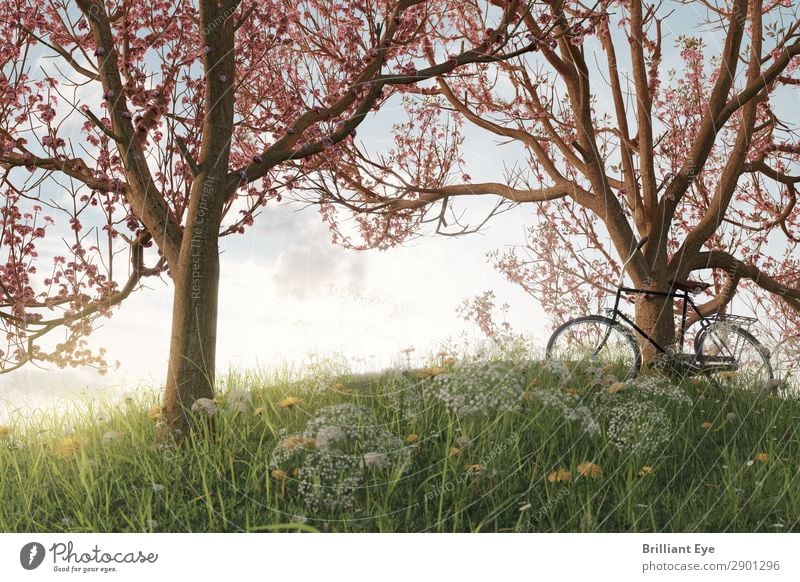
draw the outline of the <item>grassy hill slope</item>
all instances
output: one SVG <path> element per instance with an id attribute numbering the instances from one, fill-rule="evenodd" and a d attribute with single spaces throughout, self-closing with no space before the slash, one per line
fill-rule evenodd
<path id="1" fill-rule="evenodd" d="M 800 402 L 754 391 L 730 381 L 687 380 L 677 384 L 656 375 L 617 384 L 601 370 L 581 380 L 541 363 L 498 361 L 462 363 L 448 358 L 437 367 L 364 376 L 321 372 L 296 383 L 255 374 L 234 374 L 223 380 L 225 391 L 216 402 L 197 407 L 200 435 L 179 446 L 156 444 L 157 403 L 139 399 L 117 408 L 91 402 L 80 415 L 0 428 L 0 531 L 90 532 L 95 531 L 513 531 L 517 532 L 632 531 L 800 531 Z"/>

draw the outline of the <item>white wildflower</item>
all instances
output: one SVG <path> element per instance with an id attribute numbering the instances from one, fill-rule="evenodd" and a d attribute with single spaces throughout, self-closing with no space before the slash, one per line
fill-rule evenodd
<path id="1" fill-rule="evenodd" d="M 229 402 L 227 406 L 227 410 L 237 413 L 244 413 L 249 410 L 249 406 L 247 403 L 240 401 L 232 401 L 234 402 Z"/>
<path id="2" fill-rule="evenodd" d="M 321 449 L 327 448 L 332 444 L 346 436 L 340 427 L 336 426 L 324 426 L 318 430 L 314 438 L 317 447 Z"/>
<path id="3" fill-rule="evenodd" d="M 581 404 L 575 405 L 578 400 L 576 395 L 559 391 L 543 389 L 537 389 L 532 392 L 532 396 L 543 403 L 547 407 L 552 408 L 560 412 L 566 420 L 579 423 L 585 432 L 591 436 L 599 434 L 600 430 L 600 425 L 592 411 L 586 406 Z"/>
<path id="4" fill-rule="evenodd" d="M 616 406 L 610 410 L 607 434 L 610 441 L 618 450 L 631 454 L 644 455 L 656 453 L 670 440 L 672 434 L 670 421 L 663 409 L 652 402 L 646 401 L 627 401 Z"/>
<path id="5" fill-rule="evenodd" d="M 380 468 L 387 464 L 388 459 L 386 455 L 382 453 L 372 451 L 366 453 L 363 455 L 362 464 L 365 468 Z"/>
<path id="6" fill-rule="evenodd" d="M 499 361 L 488 361 L 475 364 L 461 363 L 456 365 L 446 373 L 437 375 L 424 384 L 423 389 L 425 399 L 439 401 L 452 413 L 462 416 L 478 413 L 486 414 L 497 411 L 508 411 L 513 410 L 523 390 L 523 375 L 517 364 Z"/>
<path id="7" fill-rule="evenodd" d="M 239 402 L 250 403 L 252 400 L 252 393 L 246 390 L 236 388 L 238 389 L 233 389 L 226 393 L 224 397 L 227 402 Z"/>
<path id="8" fill-rule="evenodd" d="M 210 417 L 212 417 L 216 414 L 217 410 L 217 405 L 212 399 L 206 398 L 200 398 L 195 400 L 191 407 L 191 411 L 196 414 L 201 412 L 205 414 Z"/>
<path id="9" fill-rule="evenodd" d="M 649 399 L 662 399 L 681 404 L 691 404 L 692 400 L 687 394 L 684 388 L 671 382 L 668 378 L 657 375 L 639 377 L 630 382 L 629 391 L 634 393 L 639 396 Z"/>
<path id="10" fill-rule="evenodd" d="M 342 404 L 323 408 L 309 421 L 303 431 L 286 437 L 274 448 L 269 460 L 269 466 L 274 469 L 294 467 L 296 471 L 294 483 L 303 502 L 313 514 L 353 510 L 361 499 L 360 495 L 368 485 L 365 481 L 364 469 L 402 465 L 409 456 L 409 449 L 402 438 L 387 431 L 377 420 L 369 409 L 351 404 Z M 288 441 L 302 446 L 283 446 Z"/>
<path id="11" fill-rule="evenodd" d="M 224 395 L 224 402 L 225 400 L 227 410 L 234 412 L 242 413 L 246 412 L 250 409 L 252 402 L 252 393 L 246 390 L 240 389 L 232 389 Z"/>
<path id="12" fill-rule="evenodd" d="M 101 436 L 103 445 L 107 445 L 120 440 L 124 437 L 123 433 L 116 431 L 107 431 Z"/>
<path id="13" fill-rule="evenodd" d="M 456 440 L 456 443 L 459 448 L 466 448 L 470 446 L 473 442 L 473 440 L 467 436 L 465 435 L 461 435 L 463 436 L 459 436 Z"/>

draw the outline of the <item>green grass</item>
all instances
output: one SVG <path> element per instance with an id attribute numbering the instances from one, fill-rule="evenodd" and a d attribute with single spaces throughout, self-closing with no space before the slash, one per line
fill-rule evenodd
<path id="1" fill-rule="evenodd" d="M 517 532 L 720 531 L 800 531 L 800 403 L 795 399 L 778 399 L 730 384 L 691 379 L 658 394 L 633 386 L 609 395 L 609 381 L 571 378 L 561 380 L 543 364 L 497 363 L 494 376 L 480 375 L 463 365 L 432 378 L 419 378 L 416 372 L 360 376 L 320 371 L 299 383 L 258 373 L 232 374 L 221 383 L 234 395 L 222 395 L 212 429 L 204 424 L 198 437 L 176 447 L 155 444 L 155 424 L 147 410 L 158 403 L 142 398 L 119 407 L 87 403 L 83 411 L 7 427 L 0 439 L 0 530 L 8 532 L 225 531 L 513 531 Z M 362 456 L 378 445 L 346 437 L 329 450 L 305 440 L 280 466 L 270 463 L 273 450 L 293 434 L 302 432 L 323 407 L 347 402 L 362 407 L 374 416 L 376 441 L 402 447 L 370 458 L 388 462 L 361 468 Z M 459 394 L 479 394 L 501 394 L 493 402 L 478 400 L 475 411 L 457 410 Z M 601 469 L 601 476 L 580 475 L 577 466 L 587 460 Z M 292 395 L 303 402 L 283 409 L 278 402 Z M 559 468 L 572 480 L 549 480 Z M 348 474 L 353 480 L 350 488 L 341 485 Z M 236 404 L 244 391 L 252 400 Z M 600 430 L 586 430 L 592 420 Z M 653 471 L 640 475 L 645 465 Z"/>

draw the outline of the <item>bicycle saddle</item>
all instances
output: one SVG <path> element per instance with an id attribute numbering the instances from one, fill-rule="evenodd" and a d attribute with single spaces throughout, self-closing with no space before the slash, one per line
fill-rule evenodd
<path id="1" fill-rule="evenodd" d="M 711 287 L 712 285 L 704 282 L 689 280 L 680 280 L 676 279 L 669 282 L 673 290 L 678 290 L 693 293 L 699 293 Z"/>

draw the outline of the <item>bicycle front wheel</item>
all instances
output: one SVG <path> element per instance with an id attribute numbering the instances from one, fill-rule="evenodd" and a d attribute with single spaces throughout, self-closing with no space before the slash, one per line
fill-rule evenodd
<path id="1" fill-rule="evenodd" d="M 708 373 L 731 378 L 758 389 L 767 389 L 772 385 L 773 373 L 768 350 L 759 343 L 752 334 L 740 327 L 724 321 L 718 321 L 699 331 L 695 339 L 695 349 L 698 359 Z"/>
<path id="2" fill-rule="evenodd" d="M 565 366 L 570 373 L 590 373 L 600 371 L 614 376 L 619 380 L 632 379 L 638 374 L 641 366 L 641 352 L 635 339 L 628 329 L 611 319 L 601 316 L 585 316 L 568 321 L 555 330 L 548 342 L 546 349 L 546 360 Z"/>

